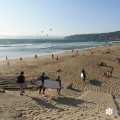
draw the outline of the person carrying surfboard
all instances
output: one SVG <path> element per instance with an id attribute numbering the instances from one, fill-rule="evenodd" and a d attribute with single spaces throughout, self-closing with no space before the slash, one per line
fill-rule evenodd
<path id="1" fill-rule="evenodd" d="M 86 76 L 87 78 L 85 70 L 83 68 L 81 72 L 81 78 L 82 76 L 84 83 L 86 78 Z"/>
<path id="2" fill-rule="evenodd" d="M 44 93 L 45 91 L 45 87 L 43 87 L 45 78 L 45 72 L 42 73 L 42 74 L 38 79 L 42 81 L 42 85 L 41 85 L 39 90 L 39 94 L 41 94 L 41 90 L 43 89 L 43 94 L 46 94 Z"/>
<path id="3" fill-rule="evenodd" d="M 22 94 L 26 92 L 24 92 L 25 90 L 26 82 L 23 70 L 18 77 L 17 80 L 18 85 L 19 83 L 20 89 L 20 95 L 24 95 Z"/>
<path id="4" fill-rule="evenodd" d="M 59 82 L 60 86 L 60 88 L 57 89 L 58 94 L 60 95 L 61 88 L 61 83 L 60 76 L 57 76 L 59 77 L 55 80 Z"/>

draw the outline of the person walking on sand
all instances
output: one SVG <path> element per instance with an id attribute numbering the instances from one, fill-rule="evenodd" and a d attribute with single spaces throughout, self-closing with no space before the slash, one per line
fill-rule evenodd
<path id="1" fill-rule="evenodd" d="M 78 49 L 76 52 L 76 56 L 80 54 L 78 54 Z"/>
<path id="2" fill-rule="evenodd" d="M 35 56 L 36 59 L 38 59 L 37 53 Z"/>
<path id="3" fill-rule="evenodd" d="M 58 54 L 56 60 L 58 61 Z"/>
<path id="4" fill-rule="evenodd" d="M 52 58 L 54 58 L 54 55 L 52 53 Z"/>
<path id="5" fill-rule="evenodd" d="M 42 81 L 42 85 L 41 85 L 39 90 L 39 94 L 41 94 L 41 90 L 43 89 L 43 94 L 45 94 L 45 87 L 43 86 L 44 84 L 45 76 L 45 72 L 42 73 L 42 74 L 38 79 Z"/>
<path id="6" fill-rule="evenodd" d="M 81 72 L 82 76 L 80 77 L 82 77 L 84 82 L 85 82 L 87 75 L 86 77 L 86 73 L 84 69 L 83 68 Z"/>
<path id="7" fill-rule="evenodd" d="M 55 80 L 59 82 L 60 88 L 57 89 L 58 95 L 60 95 L 61 87 L 61 83 L 60 76 L 57 76 L 59 77 Z"/>
<path id="8" fill-rule="evenodd" d="M 8 60 L 8 57 L 6 55 L 6 60 Z"/>
<path id="9" fill-rule="evenodd" d="M 25 93 L 26 80 L 25 79 L 24 72 L 22 71 L 18 77 L 17 80 L 18 85 L 19 83 L 20 89 L 20 95 L 24 95 L 22 94 Z"/>

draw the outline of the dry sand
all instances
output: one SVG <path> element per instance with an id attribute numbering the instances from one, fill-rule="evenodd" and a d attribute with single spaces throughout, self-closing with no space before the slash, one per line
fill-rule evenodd
<path id="1" fill-rule="evenodd" d="M 110 46 L 95 48 L 83 51 L 79 51 L 79 55 L 75 56 L 77 52 L 71 53 L 73 52 L 68 52 L 57 55 L 59 57 L 58 61 L 50 56 L 38 57 L 38 59 L 32 58 L 26 58 L 21 61 L 17 59 L 15 60 L 9 60 L 9 66 L 7 65 L 7 61 L 0 61 L 0 80 L 5 80 L 9 82 L 14 83 L 16 78 L 20 71 L 25 71 L 26 81 L 31 81 L 33 76 L 39 77 L 43 71 L 51 78 L 55 80 L 59 74 L 61 77 L 62 82 L 66 81 L 73 84 L 73 90 L 69 90 L 63 88 L 61 92 L 62 96 L 58 96 L 55 90 L 46 90 L 45 95 L 38 95 L 38 91 L 34 91 L 26 90 L 25 96 L 20 96 L 18 91 L 12 91 L 6 90 L 6 93 L 0 93 L 0 120 L 22 120 L 26 119 L 31 120 L 120 120 L 120 115 L 119 117 L 120 109 L 119 111 L 120 105 L 120 65 L 115 61 L 116 57 L 120 57 L 120 46 Z M 110 67 L 114 67 L 113 76 L 109 78 L 102 77 L 105 71 L 111 70 Z M 80 77 L 80 73 L 83 67 L 87 73 L 87 79 L 85 84 Z M 113 109 L 113 115 L 107 115 L 105 110 L 108 108 Z M 97 65 L 101 62 L 105 62 L 109 67 L 101 67 Z M 57 69 L 61 69 L 61 72 L 57 73 Z M 110 53 L 104 55 L 108 50 Z M 2 88 L 2 83 L 0 87 Z M 93 54 L 90 53 L 93 52 Z"/>

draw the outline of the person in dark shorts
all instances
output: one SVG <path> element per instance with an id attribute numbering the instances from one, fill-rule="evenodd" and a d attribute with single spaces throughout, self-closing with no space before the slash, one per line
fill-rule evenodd
<path id="1" fill-rule="evenodd" d="M 84 69 L 82 69 L 83 76 L 83 80 L 85 83 L 86 77 L 86 73 Z"/>
<path id="2" fill-rule="evenodd" d="M 24 95 L 22 94 L 25 93 L 26 80 L 25 79 L 24 72 L 22 71 L 18 77 L 17 80 L 18 85 L 19 83 L 20 89 L 20 95 Z"/>
<path id="3" fill-rule="evenodd" d="M 58 94 L 60 95 L 61 88 L 61 83 L 60 76 L 57 76 L 59 77 L 55 80 L 59 82 L 60 86 L 60 88 L 57 89 Z"/>
<path id="4" fill-rule="evenodd" d="M 41 85 L 39 90 L 39 94 L 41 94 L 41 90 L 43 89 L 43 94 L 46 94 L 44 93 L 45 91 L 45 87 L 43 87 L 45 78 L 45 73 L 43 71 L 42 75 L 37 79 L 42 81 L 42 85 Z"/>

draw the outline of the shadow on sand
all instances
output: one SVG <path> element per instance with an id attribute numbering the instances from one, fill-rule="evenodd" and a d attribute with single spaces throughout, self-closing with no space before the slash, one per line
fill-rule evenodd
<path id="1" fill-rule="evenodd" d="M 62 104 L 72 106 L 77 107 L 77 105 L 85 102 L 85 101 L 78 99 L 76 99 L 68 97 L 56 97 L 58 98 L 53 98 L 52 100 L 60 104 Z"/>
<path id="2" fill-rule="evenodd" d="M 95 86 L 102 86 L 102 83 L 98 80 L 94 80 L 96 79 L 88 81 L 91 82 L 89 83 Z"/>
<path id="3" fill-rule="evenodd" d="M 82 92 L 80 90 L 73 88 L 69 89 L 76 92 Z"/>
<path id="4" fill-rule="evenodd" d="M 35 97 L 31 97 L 32 99 L 32 100 L 36 101 L 37 104 L 45 107 L 49 109 L 56 109 L 61 111 L 65 111 L 63 110 L 65 109 L 59 108 L 55 106 L 50 103 L 44 101 Z"/>
<path id="5" fill-rule="evenodd" d="M 112 66 L 108 66 L 105 62 L 100 62 L 102 63 L 98 64 L 98 66 L 103 67 L 108 67 L 113 69 L 113 67 Z"/>

